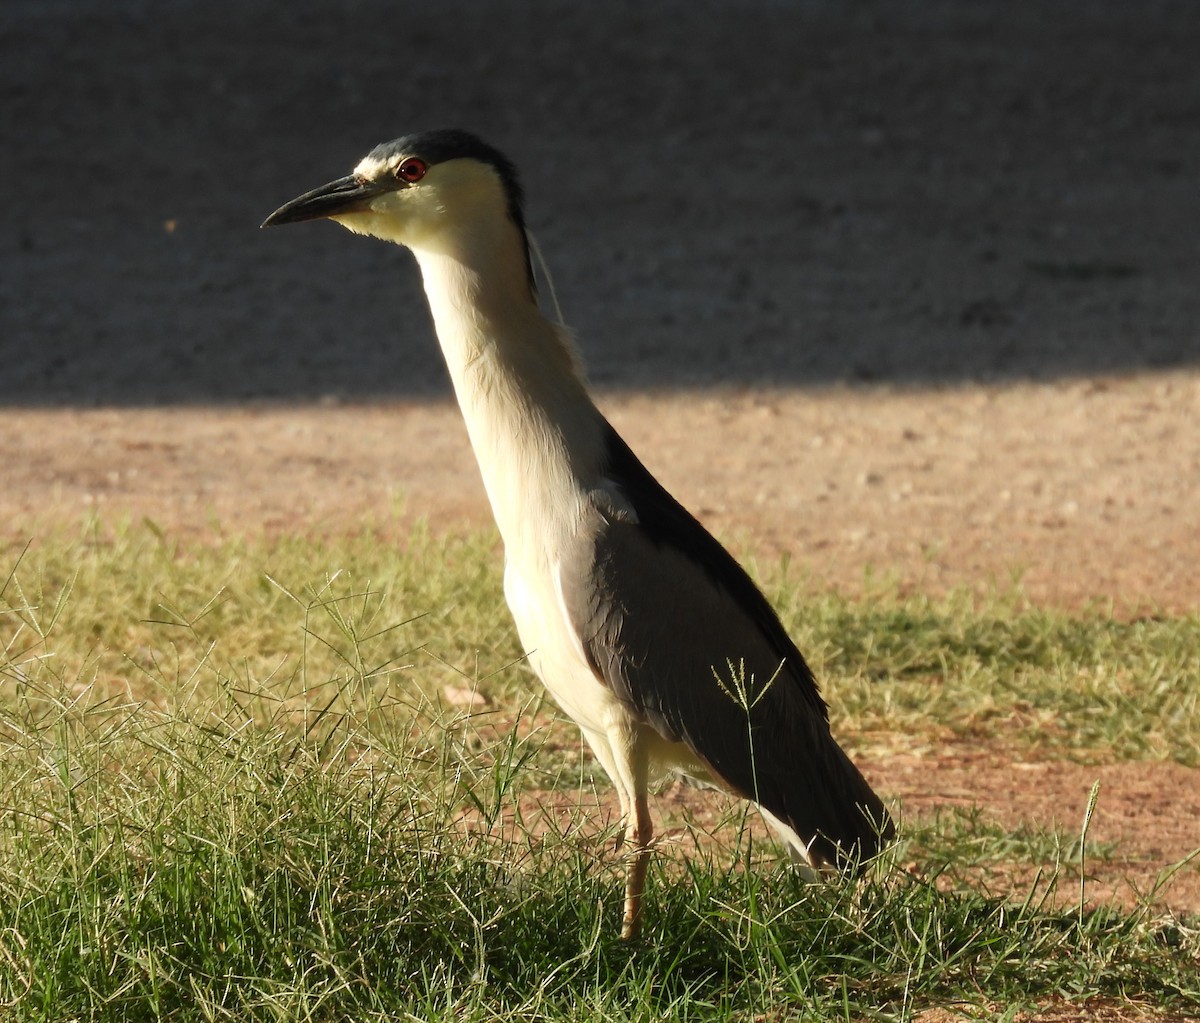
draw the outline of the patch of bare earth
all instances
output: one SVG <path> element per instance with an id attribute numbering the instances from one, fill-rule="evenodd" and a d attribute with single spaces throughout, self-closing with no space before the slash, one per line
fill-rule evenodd
<path id="1" fill-rule="evenodd" d="M 1102 998 L 1091 998 L 1078 1002 L 1056 1000 L 1045 1003 L 1034 1012 L 1019 1012 L 1012 1017 L 1013 1023 L 1119 1023 L 1194 1023 L 1194 1019 L 1177 1013 L 1164 1012 L 1154 1006 Z M 917 1013 L 913 1018 L 916 1023 L 973 1023 L 980 1018 L 977 1014 L 957 1012 L 950 1008 L 936 1008 Z M 1006 1006 L 994 1006 L 998 1016 Z"/>
<path id="2" fill-rule="evenodd" d="M 915 591 L 1007 587 L 1017 575 L 1029 600 L 1074 609 L 1097 601 L 1127 614 L 1148 609 L 1193 613 L 1200 604 L 1200 374 L 1193 372 L 1114 379 L 925 391 L 837 388 L 815 391 L 738 391 L 608 397 L 601 404 L 653 471 L 718 534 L 767 560 L 786 553 L 809 574 L 810 585 L 855 591 L 870 568 Z M 202 539 L 233 533 L 340 533 L 374 522 L 402 537 L 412 519 L 426 518 L 443 530 L 486 526 L 488 513 L 460 417 L 449 401 L 382 405 L 91 410 L 0 410 L 0 524 L 13 548 L 55 524 L 74 523 L 84 516 L 150 518 L 166 531 Z M 1200 772 L 1170 763 L 1077 764 L 1064 761 L 1027 761 L 998 744 L 864 758 L 866 774 L 912 818 L 974 805 L 1003 826 L 1055 826 L 1076 835 L 1091 784 L 1099 778 L 1102 794 L 1090 838 L 1114 845 L 1110 855 L 1089 867 L 1089 897 L 1131 905 L 1150 890 L 1161 872 L 1200 846 Z M 672 788 L 657 804 L 668 846 L 688 841 L 686 822 L 713 825 L 731 810 L 719 796 Z M 1200 874 L 1194 861 L 1155 895 L 1162 910 L 1200 912 Z M 980 874 L 995 889 L 1023 892 L 1032 877 L 1020 870 Z M 561 793 L 530 796 L 546 812 L 579 815 L 578 801 L 560 806 Z M 614 813 L 606 789 L 584 824 L 592 833 Z"/>
<path id="3" fill-rule="evenodd" d="M 1183 863 L 1199 849 L 1200 793 L 1196 770 L 1178 764 L 1153 762 L 1087 765 L 1064 761 L 1029 761 L 1022 752 L 996 746 L 949 746 L 927 755 L 855 756 L 857 763 L 903 821 L 922 822 L 946 813 L 976 811 L 981 824 L 1019 831 L 1055 833 L 1062 835 L 1061 859 L 983 860 L 956 864 L 937 880 L 941 888 L 966 885 L 1001 898 L 1023 899 L 1034 890 L 1050 904 L 1078 906 L 1080 865 L 1071 846 L 1079 837 L 1092 786 L 1099 781 L 1099 798 L 1087 832 L 1090 857 L 1086 862 L 1085 901 L 1090 906 L 1114 906 L 1128 910 L 1150 905 L 1156 917 L 1200 914 L 1200 857 Z M 661 856 L 687 856 L 702 848 L 718 855 L 731 850 L 742 822 L 740 803 L 724 794 L 673 782 L 653 799 Z M 620 810 L 612 790 L 603 786 L 581 802 L 577 791 L 526 791 L 512 812 L 520 815 L 520 828 L 576 837 L 581 849 L 600 856 L 603 837 L 616 838 Z M 777 853 L 761 820 L 751 814 L 744 824 L 772 855 Z"/>
<path id="4" fill-rule="evenodd" d="M 1017 574 L 1030 601 L 1073 607 L 1111 600 L 1119 609 L 1196 610 L 1200 602 L 1200 456 L 1200 374 L 1194 372 L 1062 383 L 924 390 L 830 388 L 816 391 L 737 391 L 609 396 L 601 402 L 608 416 L 662 481 L 718 535 L 767 559 L 787 552 L 819 584 L 854 591 L 868 567 L 924 592 L 1009 585 Z M 457 409 L 445 401 L 390 404 L 110 410 L 0 410 L 0 520 L 9 539 L 87 515 L 150 517 L 170 531 L 205 536 L 215 531 L 334 532 L 354 529 L 367 518 L 388 522 L 400 501 L 397 529 L 421 517 L 444 529 L 487 525 L 489 513 Z"/>

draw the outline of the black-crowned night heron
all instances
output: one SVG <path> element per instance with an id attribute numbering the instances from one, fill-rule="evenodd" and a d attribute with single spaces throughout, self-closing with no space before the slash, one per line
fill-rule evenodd
<path id="1" fill-rule="evenodd" d="M 879 799 L 830 734 L 827 709 L 809 668 L 759 589 L 729 554 L 651 475 L 591 401 L 569 333 L 538 310 L 518 178 L 508 158 L 470 134 L 446 129 L 407 136 L 374 148 L 350 174 L 296 198 L 271 214 L 264 226 L 328 218 L 355 232 L 407 246 L 416 255 L 438 335 L 505 550 L 504 590 L 531 665 L 558 704 L 578 725 L 620 796 L 629 856 L 622 935 L 637 934 L 652 833 L 647 790 L 655 778 L 671 771 L 723 787 L 755 803 L 795 856 L 820 869 L 855 870 L 893 835 L 893 826 Z"/>

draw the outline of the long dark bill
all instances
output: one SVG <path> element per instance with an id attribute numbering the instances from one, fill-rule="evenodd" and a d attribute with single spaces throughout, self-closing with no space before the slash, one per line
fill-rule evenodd
<path id="1" fill-rule="evenodd" d="M 372 199 L 388 190 L 386 185 L 360 179 L 352 175 L 335 180 L 310 191 L 286 203 L 274 212 L 262 223 L 262 227 L 309 221 L 349 213 L 366 211 Z"/>

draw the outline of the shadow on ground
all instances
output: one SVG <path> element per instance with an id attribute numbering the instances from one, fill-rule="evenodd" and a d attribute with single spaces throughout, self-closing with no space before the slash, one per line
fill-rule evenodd
<path id="1" fill-rule="evenodd" d="M 575 4 L 566 0 L 318 3 L 8 0 L 0 17 L 0 143 L 7 186 L 0 249 L 0 399 L 2 404 L 124 404 L 425 395 L 447 388 L 414 270 L 405 253 L 348 236 L 328 224 L 261 233 L 256 225 L 281 202 L 348 169 L 374 143 L 420 127 L 457 125 L 481 132 L 519 161 L 530 197 L 528 212 L 597 385 L 676 388 L 721 383 L 928 382 L 1126 372 L 1200 360 L 1200 60 L 1200 8 L 1187 3 L 883 2 Z"/>

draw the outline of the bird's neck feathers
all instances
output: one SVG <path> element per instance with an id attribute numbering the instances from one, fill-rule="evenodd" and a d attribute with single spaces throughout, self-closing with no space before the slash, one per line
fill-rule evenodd
<path id="1" fill-rule="evenodd" d="M 541 390 L 583 392 L 582 369 L 573 340 L 564 328 L 547 320 L 539 308 L 529 274 L 524 232 L 504 216 L 486 219 L 456 231 L 442 231 L 433 244 L 411 243 L 419 265 L 436 330 L 456 386 L 470 386 L 469 375 L 518 375 L 513 384 L 525 384 L 536 401 Z"/>
<path id="2" fill-rule="evenodd" d="M 601 470 L 603 419 L 587 395 L 575 347 L 566 330 L 542 316 L 528 278 L 524 233 L 508 218 L 497 218 L 484 228 L 440 235 L 437 246 L 411 245 L 418 261 L 435 326 L 497 522 L 507 546 L 568 525 L 543 521 L 548 513 L 547 501 L 535 499 L 541 493 L 580 493 Z M 556 509 L 569 518 L 572 508 Z"/>

